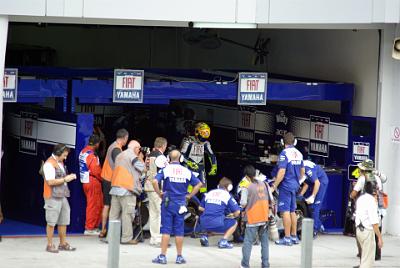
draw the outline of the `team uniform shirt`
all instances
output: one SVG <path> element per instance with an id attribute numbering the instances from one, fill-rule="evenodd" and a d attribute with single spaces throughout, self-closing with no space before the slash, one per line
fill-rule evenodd
<path id="1" fill-rule="evenodd" d="M 305 183 L 311 187 L 314 187 L 315 181 L 319 179 L 320 185 L 318 192 L 315 197 L 314 203 L 309 206 L 312 208 L 311 213 L 314 220 L 314 231 L 316 232 L 320 231 L 322 224 L 320 217 L 320 213 L 321 205 L 323 201 L 328 187 L 329 181 L 327 176 L 325 172 L 322 167 L 308 160 L 304 161 L 305 174 L 306 176 Z"/>
<path id="2" fill-rule="evenodd" d="M 173 234 L 176 236 L 184 236 L 184 214 L 179 212 L 186 204 L 186 197 L 188 185 L 195 186 L 200 183 L 200 180 L 194 176 L 192 172 L 178 163 L 171 163 L 156 174 L 155 178 L 159 183 L 163 182 L 163 198 L 161 206 L 161 223 L 160 234 Z"/>
<path id="3" fill-rule="evenodd" d="M 364 227 L 365 228 L 371 230 L 373 229 L 373 224 L 378 224 L 379 222 L 378 211 L 378 205 L 376 200 L 372 195 L 368 194 L 364 194 L 358 198 L 356 202 L 356 216 L 355 218 L 356 226 L 360 225 L 361 222 Z"/>
<path id="4" fill-rule="evenodd" d="M 321 186 L 325 186 L 328 185 L 329 181 L 327 176 L 325 172 L 322 167 L 308 160 L 304 160 L 305 174 L 307 178 L 306 177 L 305 183 L 309 185 L 310 186 L 314 185 L 315 181 L 318 179 L 321 184 Z"/>
<path id="5" fill-rule="evenodd" d="M 220 189 L 216 189 L 205 194 L 205 196 L 201 202 L 201 206 L 205 209 L 200 219 L 203 227 L 207 228 L 216 228 L 224 226 L 225 215 L 231 213 L 238 211 L 240 209 L 237 203 L 231 195 L 225 190 Z"/>
<path id="6" fill-rule="evenodd" d="M 92 147 L 88 146 L 81 151 L 79 158 L 80 181 L 85 184 L 90 182 L 90 181 L 95 179 L 99 181 L 100 183 L 101 179 L 101 168 L 99 158 L 95 155 L 93 150 Z"/>
<path id="7" fill-rule="evenodd" d="M 297 191 L 299 187 L 300 171 L 304 166 L 303 161 L 303 157 L 301 153 L 294 146 L 290 146 L 282 151 L 279 157 L 278 168 L 286 170 L 284 177 L 282 181 L 277 188 L 282 189 L 290 192 Z"/>
<path id="8" fill-rule="evenodd" d="M 185 203 L 185 198 L 187 193 L 187 189 L 189 185 L 196 186 L 200 181 L 190 170 L 183 166 L 178 163 L 172 163 L 160 171 L 159 171 L 155 177 L 159 183 L 163 182 L 164 202 L 167 196 L 171 202 Z"/>

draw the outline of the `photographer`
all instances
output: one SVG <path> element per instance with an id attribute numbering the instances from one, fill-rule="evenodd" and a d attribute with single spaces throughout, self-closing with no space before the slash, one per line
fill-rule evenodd
<path id="1" fill-rule="evenodd" d="M 167 140 L 162 137 L 157 137 L 154 142 L 154 148 L 147 158 L 146 163 L 148 162 L 148 170 L 146 176 L 146 180 L 144 186 L 144 190 L 146 191 L 149 201 L 149 212 L 150 232 L 151 236 L 150 241 L 150 245 L 160 246 L 161 242 L 160 226 L 161 222 L 161 199 L 158 195 L 154 190 L 152 183 L 161 166 L 157 166 L 157 161 L 155 160 L 159 157 L 163 157 L 166 159 L 163 155 L 167 147 Z"/>
<path id="2" fill-rule="evenodd" d="M 140 179 L 145 170 L 144 155 L 138 142 L 134 140 L 128 144 L 128 148 L 118 155 L 115 162 L 115 168 L 113 172 L 111 184 L 112 188 L 110 194 L 112 197 L 111 203 L 110 220 L 117 220 L 121 218 L 122 232 L 121 243 L 134 245 L 138 243 L 138 241 L 133 239 L 133 232 L 132 225 L 135 215 L 136 199 L 138 195 L 140 195 L 142 191 L 142 187 Z"/>
<path id="3" fill-rule="evenodd" d="M 46 161 L 43 166 L 44 188 L 43 192 L 45 215 L 47 224 L 46 231 L 48 244 L 47 242 L 46 252 L 57 253 L 61 250 L 66 251 L 74 251 L 76 248 L 70 246 L 66 241 L 66 235 L 67 227 L 70 223 L 70 208 L 67 197 L 70 197 L 70 192 L 67 183 L 76 179 L 76 174 L 71 174 L 67 175 L 67 171 L 64 162 L 66 160 L 69 153 L 69 148 L 63 144 L 56 144 L 51 155 Z M 56 224 L 58 227 L 58 234 L 61 241 L 57 249 L 53 243 L 53 238 L 55 226 Z"/>

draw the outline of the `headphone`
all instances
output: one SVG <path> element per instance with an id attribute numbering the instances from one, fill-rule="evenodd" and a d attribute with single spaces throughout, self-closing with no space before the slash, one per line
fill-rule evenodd
<path id="1" fill-rule="evenodd" d="M 226 190 L 229 192 L 231 192 L 233 188 L 233 186 L 231 183 L 227 186 Z M 218 185 L 217 188 L 220 189 L 222 188 Z"/>
<path id="2" fill-rule="evenodd" d="M 281 145 L 284 146 L 285 146 L 285 144 L 283 138 L 281 138 L 280 141 Z M 298 145 L 297 144 L 297 140 L 295 137 L 293 145 L 294 146 Z"/>
<path id="3" fill-rule="evenodd" d="M 59 144 L 55 146 L 55 148 L 53 150 L 53 154 L 59 157 L 60 156 L 61 156 L 64 151 L 68 148 L 66 145 L 62 144 Z M 58 147 L 56 146 L 61 145 L 63 145 L 59 147 L 61 148 L 56 148 Z"/>

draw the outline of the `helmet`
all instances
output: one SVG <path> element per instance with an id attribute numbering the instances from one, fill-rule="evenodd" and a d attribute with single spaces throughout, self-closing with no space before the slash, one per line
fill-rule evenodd
<path id="1" fill-rule="evenodd" d="M 196 138 L 200 140 L 200 141 L 204 141 L 208 139 L 210 137 L 211 131 L 209 125 L 203 122 L 201 122 L 197 124 L 195 130 L 195 134 Z"/>
<path id="2" fill-rule="evenodd" d="M 374 163 L 371 159 L 367 159 L 365 160 L 357 165 L 359 169 L 363 170 L 364 171 L 373 171 L 374 169 Z"/>

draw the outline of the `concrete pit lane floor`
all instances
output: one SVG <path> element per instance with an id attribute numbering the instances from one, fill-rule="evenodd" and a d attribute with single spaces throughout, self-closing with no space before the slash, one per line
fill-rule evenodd
<path id="1" fill-rule="evenodd" d="M 54 268 L 60 267 L 71 268 L 83 267 L 87 268 L 102 267 L 107 267 L 107 244 L 101 243 L 97 237 L 69 236 L 67 241 L 73 246 L 78 248 L 76 252 L 61 252 L 57 254 L 45 252 L 46 237 L 20 238 L 10 238 L 4 237 L 0 245 L 0 268 L 23 268 L 27 267 Z M 201 247 L 198 239 L 185 237 L 183 254 L 187 261 L 187 265 L 175 265 L 176 254 L 174 241 L 167 253 L 168 265 L 163 267 L 180 267 L 223 268 L 240 267 L 241 253 L 241 244 L 236 244 L 233 249 L 220 249 L 216 248 L 218 237 L 210 237 L 210 247 L 206 248 Z M 358 263 L 355 238 L 339 235 L 322 235 L 314 240 L 313 251 L 313 267 L 352 267 Z M 153 264 L 150 261 L 160 253 L 160 249 L 150 246 L 148 239 L 144 242 L 137 245 L 120 245 L 120 267 L 157 267 L 161 265 Z M 271 241 L 269 245 L 270 263 L 271 267 L 300 267 L 301 249 L 300 245 L 290 247 L 276 246 Z M 400 267 L 400 237 L 384 236 L 384 245 L 381 261 L 375 262 L 375 267 Z M 261 267 L 260 252 L 260 246 L 253 246 L 250 267 Z M 54 242 L 58 245 L 58 239 Z"/>

